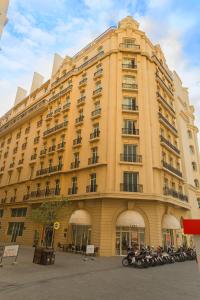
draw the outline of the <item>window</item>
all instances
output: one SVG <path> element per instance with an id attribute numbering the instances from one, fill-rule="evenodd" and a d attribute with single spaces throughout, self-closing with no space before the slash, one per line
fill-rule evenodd
<path id="1" fill-rule="evenodd" d="M 55 194 L 58 195 L 59 195 L 60 191 L 60 181 L 58 178 L 55 182 Z"/>
<path id="2" fill-rule="evenodd" d="M 124 172 L 123 175 L 123 189 L 124 191 L 137 192 L 138 190 L 138 181 L 139 173 L 135 172 Z"/>
<path id="3" fill-rule="evenodd" d="M 194 171 L 197 171 L 197 166 L 196 162 L 192 162 L 192 167 Z"/>
<path id="4" fill-rule="evenodd" d="M 22 236 L 23 234 L 24 227 L 24 223 L 22 222 L 9 222 L 9 224 L 7 234 L 8 235 Z"/>
<path id="5" fill-rule="evenodd" d="M 135 59 L 133 58 L 134 59 L 130 58 L 123 58 L 123 60 L 122 64 L 123 68 L 134 68 L 136 64 L 135 63 Z"/>
<path id="6" fill-rule="evenodd" d="M 200 208 L 200 198 L 197 198 L 198 208 Z"/>
<path id="7" fill-rule="evenodd" d="M 133 39 L 125 38 L 124 41 L 125 47 L 128 48 L 132 48 L 135 43 L 135 39 Z"/>
<path id="8" fill-rule="evenodd" d="M 124 120 L 123 131 L 124 134 L 136 134 L 136 130 L 135 125 L 136 122 L 133 120 Z"/>
<path id="9" fill-rule="evenodd" d="M 124 97 L 123 99 L 123 103 L 122 108 L 126 110 L 136 110 L 136 98 L 130 97 Z"/>
<path id="10" fill-rule="evenodd" d="M 164 186 L 167 187 L 168 187 L 168 178 L 164 178 Z"/>
<path id="11" fill-rule="evenodd" d="M 125 84 L 129 84 L 127 85 L 131 84 L 134 84 L 135 82 L 135 77 L 131 76 L 124 76 L 123 79 L 123 83 Z"/>
<path id="12" fill-rule="evenodd" d="M 193 154 L 194 154 L 194 146 L 190 145 L 189 147 L 190 149 L 190 153 Z"/>
<path id="13" fill-rule="evenodd" d="M 4 210 L 2 209 L 0 209 L 0 218 L 4 217 L 3 216 Z"/>
<path id="14" fill-rule="evenodd" d="M 15 208 L 11 209 L 11 217 L 25 217 L 27 212 L 27 208 L 23 207 L 24 208 Z"/>
<path id="15" fill-rule="evenodd" d="M 199 183 L 198 179 L 195 179 L 194 182 L 196 188 L 199 188 Z"/>
<path id="16" fill-rule="evenodd" d="M 136 162 L 137 160 L 137 145 L 131 144 L 124 144 L 124 161 L 132 162 Z"/>
<path id="17" fill-rule="evenodd" d="M 192 138 L 192 134 L 191 130 L 188 130 L 188 137 L 191 138 Z"/>
<path id="18" fill-rule="evenodd" d="M 96 173 L 92 173 L 90 176 L 90 192 L 96 192 L 97 185 L 96 184 Z"/>

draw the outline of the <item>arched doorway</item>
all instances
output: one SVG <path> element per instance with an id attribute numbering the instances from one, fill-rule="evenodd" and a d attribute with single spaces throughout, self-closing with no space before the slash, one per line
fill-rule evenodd
<path id="1" fill-rule="evenodd" d="M 162 227 L 162 233 L 163 245 L 165 249 L 170 246 L 177 246 L 178 242 L 178 235 L 180 231 L 181 227 L 180 223 L 174 216 L 169 214 L 165 214 L 163 218 Z"/>
<path id="2" fill-rule="evenodd" d="M 82 209 L 78 210 L 76 210 L 71 216 L 69 223 L 71 226 L 71 241 L 72 245 L 77 251 L 82 250 L 82 251 L 86 250 L 86 246 L 90 244 L 91 244 L 91 218 L 88 212 Z"/>
<path id="3" fill-rule="evenodd" d="M 127 249 L 128 247 L 132 247 L 137 244 L 140 248 L 145 242 L 145 223 L 143 217 L 139 213 L 135 211 L 127 210 L 119 215 L 119 216 L 116 223 L 116 255 L 124 255 L 127 253 Z"/>

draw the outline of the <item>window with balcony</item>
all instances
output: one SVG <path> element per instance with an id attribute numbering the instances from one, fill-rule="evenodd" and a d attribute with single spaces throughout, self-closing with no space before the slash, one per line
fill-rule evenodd
<path id="1" fill-rule="evenodd" d="M 139 131 L 140 130 L 136 129 L 136 122 L 135 120 L 131 120 L 125 119 L 123 122 L 122 134 L 134 135 L 138 135 L 139 133 Z"/>
<path id="2" fill-rule="evenodd" d="M 78 168 L 79 168 L 80 163 L 79 156 L 79 152 L 76 152 L 72 155 L 74 156 L 74 160 L 71 164 L 71 169 Z"/>
<path id="3" fill-rule="evenodd" d="M 127 162 L 141 162 L 142 160 L 141 161 L 141 156 L 137 154 L 137 150 L 138 146 L 134 144 L 124 144 L 123 147 L 123 154 L 121 154 L 121 160 Z"/>
<path id="4" fill-rule="evenodd" d="M 94 139 L 99 137 L 100 135 L 99 123 L 97 123 L 93 125 L 93 131 L 90 135 L 90 139 Z"/>
<path id="5" fill-rule="evenodd" d="M 97 190 L 96 177 L 96 173 L 92 173 L 91 175 L 90 173 L 90 186 L 89 184 L 86 188 L 86 192 L 96 192 Z"/>
<path id="6" fill-rule="evenodd" d="M 71 188 L 69 188 L 68 193 L 68 194 L 72 195 L 70 194 L 77 194 L 78 189 L 77 182 L 77 177 L 72 177 Z"/>
<path id="7" fill-rule="evenodd" d="M 134 58 L 123 58 L 122 67 L 126 69 L 135 69 L 136 67 L 136 63 Z"/>
<path id="8" fill-rule="evenodd" d="M 136 80 L 135 76 L 129 76 L 127 75 L 123 77 L 122 87 L 125 89 L 136 89 L 137 87 Z"/>
<path id="9" fill-rule="evenodd" d="M 98 147 L 93 147 L 91 150 L 91 158 L 88 159 L 88 164 L 91 165 L 89 164 L 94 164 L 98 163 L 98 158 L 99 160 L 98 153 Z"/>
<path id="10" fill-rule="evenodd" d="M 140 192 L 142 191 L 142 187 L 143 186 L 139 185 L 139 173 L 137 172 L 124 172 L 123 175 L 123 183 L 121 185 L 121 191 L 134 192 Z"/>
<path id="11" fill-rule="evenodd" d="M 123 110 L 127 110 L 134 111 L 138 110 L 138 109 L 136 105 L 136 98 L 130 97 L 124 97 L 123 99 L 122 108 Z"/>

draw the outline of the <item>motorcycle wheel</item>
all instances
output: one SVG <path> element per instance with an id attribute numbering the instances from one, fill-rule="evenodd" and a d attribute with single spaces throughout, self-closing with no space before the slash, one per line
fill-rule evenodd
<path id="1" fill-rule="evenodd" d="M 126 257 L 122 259 L 122 264 L 124 267 L 128 267 L 129 265 L 129 261 Z"/>

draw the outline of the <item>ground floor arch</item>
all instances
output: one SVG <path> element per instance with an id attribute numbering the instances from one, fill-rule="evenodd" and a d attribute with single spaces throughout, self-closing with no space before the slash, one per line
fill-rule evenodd
<path id="1" fill-rule="evenodd" d="M 162 221 L 162 237 L 164 249 L 165 248 L 172 246 L 176 246 L 175 247 L 182 243 L 181 229 L 181 225 L 178 219 L 174 216 L 170 214 L 165 214 Z"/>
<path id="2" fill-rule="evenodd" d="M 140 247 L 145 244 L 145 223 L 143 218 L 141 214 L 136 211 L 132 210 L 128 210 L 123 212 L 118 216 L 116 223 L 116 235 L 115 254 L 118 255 L 125 255 L 127 252 L 127 248 L 130 247 Z"/>

